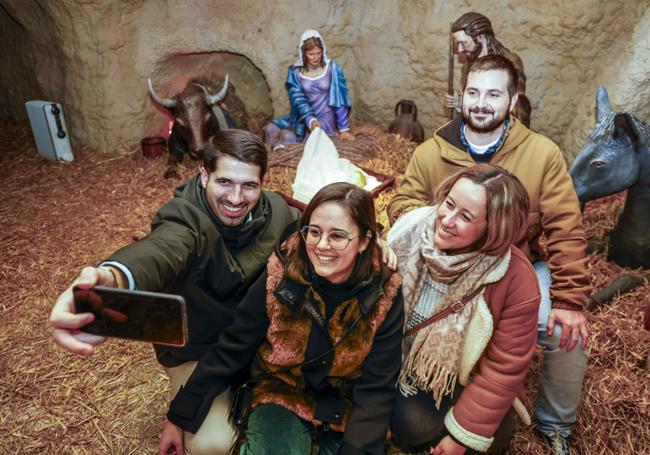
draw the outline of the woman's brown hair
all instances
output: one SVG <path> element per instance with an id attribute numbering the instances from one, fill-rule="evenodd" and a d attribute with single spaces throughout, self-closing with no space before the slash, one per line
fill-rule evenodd
<path id="1" fill-rule="evenodd" d="M 360 253 L 348 282 L 359 282 L 369 279 L 373 275 L 374 263 L 373 259 L 376 249 L 377 225 L 373 199 L 370 193 L 349 183 L 337 182 L 325 186 L 314 195 L 298 220 L 298 229 L 310 223 L 311 216 L 315 209 L 325 203 L 335 203 L 344 208 L 351 217 L 359 229 L 359 240 L 361 241 L 366 234 L 370 233 L 368 246 Z M 304 283 L 308 280 L 309 262 L 304 239 L 297 233 L 298 247 L 290 250 L 287 256 L 286 269 L 287 275 L 293 279 Z"/>
<path id="2" fill-rule="evenodd" d="M 457 181 L 464 178 L 484 188 L 486 193 L 487 211 L 487 225 L 484 240 L 478 250 L 486 254 L 498 256 L 503 254 L 507 251 L 511 244 L 515 244 L 524 237 L 527 226 L 527 218 L 529 206 L 529 199 L 527 191 L 517 177 L 501 167 L 488 164 L 481 164 L 465 168 L 443 181 L 436 191 L 434 200 L 436 204 L 442 204 Z"/>

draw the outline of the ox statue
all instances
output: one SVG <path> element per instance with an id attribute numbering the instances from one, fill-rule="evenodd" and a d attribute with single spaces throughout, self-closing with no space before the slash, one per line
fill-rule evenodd
<path id="1" fill-rule="evenodd" d="M 611 107 L 606 89 L 601 85 L 596 96 L 597 122 L 571 167 L 570 172 L 580 204 L 627 189 L 627 196 L 616 226 L 609 236 L 608 259 L 622 266 L 650 268 L 650 126 L 634 115 L 616 112 Z"/>
<path id="2" fill-rule="evenodd" d="M 164 178 L 180 178 L 177 167 L 187 152 L 192 159 L 199 159 L 211 136 L 221 129 L 234 128 L 235 124 L 229 114 L 217 104 L 223 100 L 228 89 L 228 75 L 226 75 L 222 88 L 217 94 L 211 94 L 206 82 L 195 80 L 190 81 L 182 91 L 171 98 L 163 98 L 155 92 L 151 79 L 148 80 L 149 91 L 154 101 L 168 109 L 174 117 L 171 133 L 168 139 L 169 165 L 165 173 Z"/>
<path id="3" fill-rule="evenodd" d="M 417 107 L 414 101 L 410 100 L 404 99 L 398 102 L 395 107 L 395 120 L 389 125 L 388 132 L 399 135 L 418 144 L 422 143 L 424 139 L 424 131 L 422 126 L 417 120 Z"/>

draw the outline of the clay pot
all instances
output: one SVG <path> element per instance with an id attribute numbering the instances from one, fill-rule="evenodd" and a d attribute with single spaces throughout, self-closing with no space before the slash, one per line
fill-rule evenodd
<path id="1" fill-rule="evenodd" d="M 144 156 L 148 158 L 153 159 L 158 158 L 164 155 L 166 150 L 166 140 L 159 136 L 149 136 L 151 137 L 146 137 L 141 140 L 141 148 Z"/>
<path id="2" fill-rule="evenodd" d="M 398 102 L 395 108 L 396 119 L 389 125 L 388 132 L 391 133 L 398 134 L 403 137 L 419 144 L 423 142 L 424 138 L 424 131 L 422 126 L 417 120 L 417 107 L 414 101 L 405 99 Z"/>

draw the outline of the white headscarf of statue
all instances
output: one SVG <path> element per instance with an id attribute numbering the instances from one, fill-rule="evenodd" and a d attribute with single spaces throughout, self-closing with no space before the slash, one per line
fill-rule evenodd
<path id="1" fill-rule="evenodd" d="M 304 65 L 302 54 L 302 47 L 305 41 L 310 38 L 317 38 L 321 41 L 323 48 L 323 60 L 324 64 L 328 64 L 330 59 L 327 55 L 327 51 L 325 43 L 322 37 L 317 30 L 309 29 L 302 33 L 298 47 L 297 59 L 294 66 L 299 67 L 305 66 Z"/>

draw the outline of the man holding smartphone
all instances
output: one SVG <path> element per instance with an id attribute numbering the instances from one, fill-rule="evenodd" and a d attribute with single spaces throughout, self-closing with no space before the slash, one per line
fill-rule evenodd
<path id="1" fill-rule="evenodd" d="M 93 320 L 92 313 L 75 314 L 72 287 L 89 288 L 97 285 L 138 290 L 165 292 L 183 296 L 187 302 L 188 342 L 184 347 L 154 345 L 158 360 L 170 377 L 172 398 L 190 376 L 198 361 L 218 339 L 220 332 L 232 322 L 233 311 L 264 268 L 285 227 L 296 219 L 299 213 L 275 193 L 261 190 L 267 167 L 267 153 L 263 141 L 251 133 L 235 129 L 218 132 L 210 141 L 210 147 L 203 151 L 200 173 L 176 190 L 174 197 L 159 210 L 152 221 L 151 233 L 139 241 L 119 249 L 97 267 L 85 267 L 72 285 L 58 297 L 50 317 L 56 342 L 67 350 L 82 355 L 92 355 L 95 345 L 104 341 L 104 337 L 81 332 L 81 328 Z M 193 455 L 204 453 L 228 454 L 237 437 L 237 430 L 227 421 L 231 393 L 227 391 L 215 400 L 207 421 L 196 434 L 185 433 L 185 447 Z"/>

